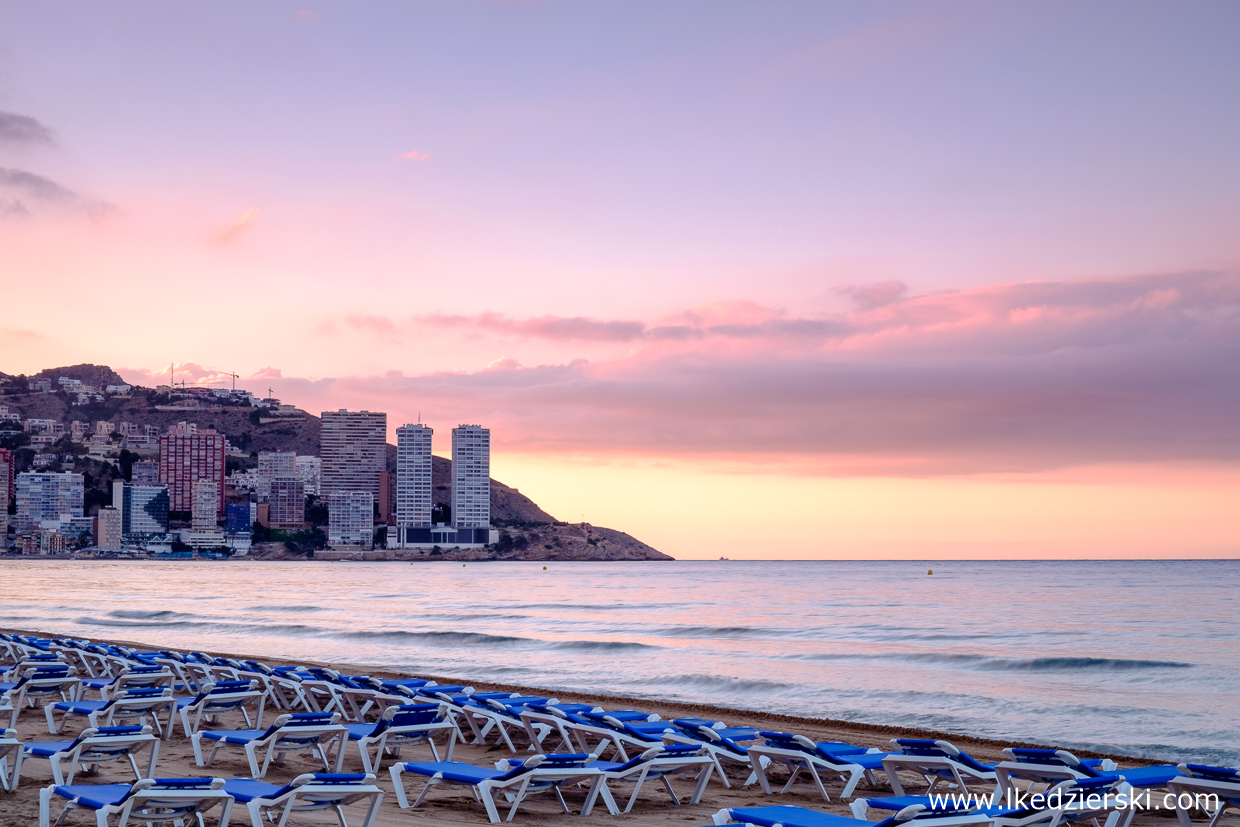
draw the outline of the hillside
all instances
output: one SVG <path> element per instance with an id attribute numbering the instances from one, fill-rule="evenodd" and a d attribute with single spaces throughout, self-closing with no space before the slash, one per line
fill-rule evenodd
<path id="1" fill-rule="evenodd" d="M 250 457 L 229 456 L 229 467 L 252 466 L 259 451 L 291 451 L 304 455 L 319 455 L 321 423 L 319 418 L 302 410 L 276 415 L 249 406 L 201 404 L 193 400 L 173 400 L 150 389 L 137 388 L 127 397 L 114 396 L 101 403 L 74 406 L 65 392 L 29 393 L 22 378 L 0 373 L 0 403 L 25 418 L 53 419 L 65 422 L 126 421 L 165 429 L 184 420 L 225 434 L 230 444 Z M 517 489 L 492 478 L 491 483 L 491 509 L 494 525 L 502 527 L 501 556 L 510 559 L 672 559 L 621 531 L 582 524 L 558 524 L 554 517 Z M 96 387 L 123 383 L 123 379 L 108 367 L 86 364 L 41 371 L 37 376 L 54 380 L 65 375 Z M 431 466 L 434 504 L 451 504 L 451 460 L 435 455 Z M 108 466 L 79 457 L 76 464 L 91 478 L 87 485 L 98 490 L 88 502 L 106 502 L 110 496 Z M 18 453 L 19 470 L 29 470 L 34 452 L 27 449 Z M 395 471 L 396 447 L 387 445 L 387 468 Z"/>

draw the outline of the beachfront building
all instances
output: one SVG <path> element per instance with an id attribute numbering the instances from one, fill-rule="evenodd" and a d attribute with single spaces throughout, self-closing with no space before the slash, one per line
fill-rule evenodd
<path id="1" fill-rule="evenodd" d="M 321 495 L 328 496 L 339 493 L 370 492 L 373 501 L 378 498 L 381 472 L 386 471 L 386 413 L 365 411 L 355 412 L 341 410 L 322 413 L 320 445 L 321 471 Z"/>
<path id="2" fill-rule="evenodd" d="M 167 486 L 171 512 L 193 512 L 194 484 L 203 480 L 216 483 L 217 500 L 216 507 L 217 518 L 223 514 L 224 502 L 225 450 L 225 437 L 212 429 L 199 429 L 192 423 L 181 423 L 159 438 L 159 482 Z"/>
<path id="3" fill-rule="evenodd" d="M 432 449 L 433 429 L 420 423 L 404 425 L 397 430 L 396 513 L 397 538 L 396 545 L 403 547 L 409 542 L 414 542 L 417 538 L 407 537 L 408 529 L 427 529 L 431 526 L 432 496 Z"/>
<path id="4" fill-rule="evenodd" d="M 15 525 L 19 534 L 38 530 L 44 522 L 67 523 L 71 518 L 83 516 L 84 488 L 83 474 L 69 472 L 53 473 L 24 472 L 16 476 L 16 511 Z"/>
<path id="5" fill-rule="evenodd" d="M 337 492 L 328 495 L 328 506 L 329 520 L 328 541 L 330 546 L 359 546 L 363 548 L 370 548 L 373 542 L 374 524 L 373 519 L 374 497 L 368 490 L 357 492 Z"/>
<path id="6" fill-rule="evenodd" d="M 218 505 L 220 498 L 220 487 L 218 483 L 210 480 L 199 480 L 194 483 L 193 494 L 191 529 L 182 538 L 188 545 L 199 548 L 210 547 L 220 547 L 225 545 L 225 537 L 218 527 Z"/>
<path id="7" fill-rule="evenodd" d="M 318 497 L 321 493 L 321 481 L 322 467 L 320 458 L 316 456 L 298 455 L 295 461 L 298 476 L 302 479 L 305 495 Z"/>
<path id="8" fill-rule="evenodd" d="M 256 492 L 260 502 L 267 501 L 271 495 L 271 481 L 278 477 L 298 477 L 296 458 L 295 452 L 260 452 L 258 456 Z"/>
<path id="9" fill-rule="evenodd" d="M 123 545 L 123 516 L 121 510 L 113 506 L 105 506 L 100 508 L 95 518 L 94 537 L 94 545 L 98 548 L 104 550 L 120 550 Z"/>
<path id="10" fill-rule="evenodd" d="M 12 501 L 16 494 L 15 481 L 15 460 L 12 452 L 0 447 L 0 490 L 4 491 L 3 505 L 6 512 L 8 504 Z"/>
<path id="11" fill-rule="evenodd" d="M 127 545 L 142 545 L 165 536 L 169 529 L 169 510 L 170 500 L 167 487 L 163 485 L 136 485 L 118 480 L 113 483 L 112 506 L 121 511 L 122 542 Z"/>
<path id="12" fill-rule="evenodd" d="M 297 476 L 280 476 L 271 480 L 269 484 L 268 516 L 270 528 L 285 530 L 299 530 L 305 528 L 305 488 L 302 479 Z"/>
<path id="13" fill-rule="evenodd" d="M 490 524 L 490 431 L 477 425 L 461 425 L 452 431 L 452 470 L 453 476 L 451 512 L 453 526 L 457 528 L 488 528 Z"/>
<path id="14" fill-rule="evenodd" d="M 420 423 L 405 425 L 397 429 L 396 514 L 397 526 L 430 527 L 432 504 L 432 449 L 433 429 Z"/>

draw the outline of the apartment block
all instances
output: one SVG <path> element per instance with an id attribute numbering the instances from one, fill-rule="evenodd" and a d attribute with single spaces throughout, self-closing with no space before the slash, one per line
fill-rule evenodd
<path id="1" fill-rule="evenodd" d="M 17 512 L 15 522 L 18 533 L 38 530 L 43 521 L 65 522 L 74 517 L 81 517 L 83 513 L 84 483 L 82 474 L 69 472 L 55 473 L 24 472 L 16 476 L 16 496 Z"/>
<path id="2" fill-rule="evenodd" d="M 374 525 L 373 521 L 374 497 L 368 492 L 339 492 L 328 495 L 329 524 L 328 539 L 330 546 L 356 545 L 368 548 L 373 544 Z"/>
<path id="3" fill-rule="evenodd" d="M 6 512 L 8 504 L 12 501 L 16 493 L 15 476 L 15 460 L 12 452 L 0 447 L 0 481 L 5 495 L 3 505 Z"/>
<path id="4" fill-rule="evenodd" d="M 271 494 L 271 481 L 278 477 L 285 478 L 298 476 L 296 460 L 296 454 L 292 452 L 259 452 L 257 470 L 258 474 L 256 491 L 260 501 L 267 501 Z"/>
<path id="5" fill-rule="evenodd" d="M 296 459 L 297 475 L 303 480 L 305 495 L 317 497 L 321 495 L 321 482 L 322 468 L 321 459 L 316 456 L 298 455 Z"/>
<path id="6" fill-rule="evenodd" d="M 224 513 L 225 436 L 210 429 L 201 429 L 182 423 L 159 438 L 159 482 L 167 486 L 171 512 L 189 512 L 193 510 L 194 484 L 203 480 L 216 483 L 217 501 L 217 517 Z"/>
<path id="7" fill-rule="evenodd" d="M 120 509 L 113 506 L 103 506 L 98 512 L 95 518 L 94 545 L 99 549 L 112 550 L 121 549 L 123 544 L 123 516 Z"/>
<path id="8" fill-rule="evenodd" d="M 387 413 L 366 411 L 352 412 L 342 409 L 334 412 L 323 412 L 320 443 L 320 456 L 322 463 L 321 493 L 326 496 L 339 493 L 369 492 L 374 500 L 379 496 L 380 473 L 386 470 L 386 437 Z"/>
<path id="9" fill-rule="evenodd" d="M 269 482 L 270 490 L 268 516 L 270 527 L 275 529 L 298 530 L 305 527 L 305 487 L 303 482 L 298 476 L 279 476 Z"/>
<path id="10" fill-rule="evenodd" d="M 490 431 L 477 425 L 461 425 L 452 431 L 452 517 L 453 525 L 458 528 L 487 528 L 490 524 Z"/>
<path id="11" fill-rule="evenodd" d="M 420 424 L 405 424 L 397 429 L 396 516 L 396 525 L 400 527 L 427 527 L 431 525 L 432 495 L 432 452 L 433 428 Z"/>
<path id="12" fill-rule="evenodd" d="M 167 487 L 163 485 L 135 485 L 118 480 L 113 483 L 112 506 L 121 511 L 122 527 L 122 538 L 125 543 L 142 544 L 166 534 L 169 529 L 170 500 Z"/>

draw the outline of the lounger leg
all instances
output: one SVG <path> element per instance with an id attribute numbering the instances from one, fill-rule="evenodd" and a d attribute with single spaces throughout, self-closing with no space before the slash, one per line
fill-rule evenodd
<path id="1" fill-rule="evenodd" d="M 54 785 L 40 789 L 39 796 L 39 810 L 38 823 L 39 827 L 50 827 L 50 803 L 54 789 Z"/>
<path id="2" fill-rule="evenodd" d="M 201 733 L 196 732 L 189 736 L 193 750 L 196 764 L 198 766 L 204 766 L 201 744 Z"/>
<path id="3" fill-rule="evenodd" d="M 703 766 L 699 771 L 697 783 L 689 803 L 695 805 L 700 803 L 711 776 L 715 768 L 714 763 Z"/>
<path id="4" fill-rule="evenodd" d="M 273 751 L 271 745 L 268 746 L 262 766 L 260 771 L 256 753 L 256 746 L 252 743 L 243 745 L 252 774 L 251 778 L 258 779 L 263 778 L 271 762 Z"/>
<path id="5" fill-rule="evenodd" d="M 342 732 L 337 735 L 335 739 L 339 744 L 336 756 L 334 772 L 341 773 L 342 771 L 345 750 L 347 745 L 347 733 Z"/>
<path id="6" fill-rule="evenodd" d="M 45 707 L 45 714 L 48 726 L 49 733 L 54 734 L 59 734 L 64 725 L 64 721 L 68 714 L 67 711 L 62 719 L 61 730 L 56 727 L 53 715 L 53 705 L 49 705 Z"/>
<path id="7" fill-rule="evenodd" d="M 786 793 L 794 783 L 802 768 L 803 767 L 799 764 L 788 763 L 790 774 L 788 781 L 780 791 L 780 794 Z"/>
<path id="8" fill-rule="evenodd" d="M 886 772 L 889 784 L 891 787 L 895 797 L 900 797 L 905 795 L 905 793 L 899 775 L 898 769 L 894 767 L 884 767 Z"/>
<path id="9" fill-rule="evenodd" d="M 813 777 L 819 790 L 822 794 L 825 801 L 829 803 L 831 799 L 822 780 L 821 776 L 817 769 L 813 765 L 809 765 L 805 768 Z"/>
<path id="10" fill-rule="evenodd" d="M 398 806 L 402 809 L 407 809 L 409 806 L 405 789 L 401 776 L 403 772 L 403 763 L 396 763 L 390 769 L 390 775 L 395 794 L 398 802 Z"/>
<path id="11" fill-rule="evenodd" d="M 850 772 L 850 776 L 845 785 L 841 794 L 843 798 L 849 798 L 864 775 L 864 771 L 859 769 L 855 769 Z"/>
<path id="12" fill-rule="evenodd" d="M 491 823 L 499 823 L 500 819 L 494 798 L 494 793 L 490 784 L 485 781 L 474 788 L 475 794 L 481 800 L 488 815 L 488 818 Z M 514 810 L 519 801 L 514 803 Z"/>
<path id="13" fill-rule="evenodd" d="M 765 772 L 765 768 L 760 759 L 761 757 L 751 751 L 749 755 L 752 772 L 758 782 L 763 793 L 767 795 L 771 795 L 772 791 Z"/>

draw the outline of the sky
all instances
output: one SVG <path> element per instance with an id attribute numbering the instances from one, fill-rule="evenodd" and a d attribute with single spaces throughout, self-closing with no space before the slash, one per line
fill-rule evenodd
<path id="1" fill-rule="evenodd" d="M 142 385 L 178 379 L 239 385 L 309 409 L 387 410 L 390 428 L 420 419 L 436 428 L 436 453 L 449 454 L 451 427 L 475 422 L 493 429 L 493 474 L 561 518 L 620 528 L 679 558 L 1235 557 L 1240 551 L 1240 284 L 1240 7 L 1234 3 L 1066 2 L 514 2 L 0 4 L 0 371 L 13 374 L 84 362 L 109 365 Z"/>

